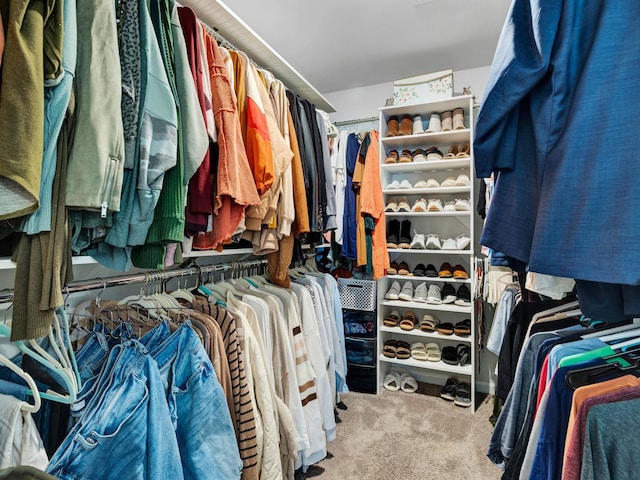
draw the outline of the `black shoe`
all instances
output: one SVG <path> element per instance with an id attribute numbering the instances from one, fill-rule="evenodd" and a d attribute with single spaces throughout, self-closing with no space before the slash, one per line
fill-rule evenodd
<path id="1" fill-rule="evenodd" d="M 387 248 L 395 249 L 399 248 L 398 245 L 400 233 L 400 223 L 398 219 L 394 219 L 389 222 L 387 233 Z"/>
<path id="2" fill-rule="evenodd" d="M 449 283 L 445 283 L 442 288 L 441 295 L 443 304 L 448 304 L 453 303 L 457 300 L 456 293 L 454 287 L 450 284 Z"/>
<path id="3" fill-rule="evenodd" d="M 400 239 L 398 247 L 405 249 L 409 249 L 411 242 L 411 233 L 410 235 L 411 227 L 411 222 L 408 220 L 403 220 L 400 229 Z"/>
<path id="4" fill-rule="evenodd" d="M 455 405 L 463 407 L 471 407 L 471 389 L 470 384 L 464 382 L 460 382 L 457 387 L 455 392 L 454 401 Z"/>
<path id="5" fill-rule="evenodd" d="M 457 379 L 452 377 L 447 379 L 446 383 L 442 389 L 440 395 L 444 399 L 448 401 L 454 401 L 456 392 L 458 388 L 459 383 Z"/>
<path id="6" fill-rule="evenodd" d="M 433 264 L 428 264 L 426 268 L 425 275 L 428 277 L 438 277 L 438 272 Z"/>
<path id="7" fill-rule="evenodd" d="M 469 288 L 463 284 L 458 289 L 457 298 L 454 303 L 460 306 L 471 306 L 471 296 Z"/>

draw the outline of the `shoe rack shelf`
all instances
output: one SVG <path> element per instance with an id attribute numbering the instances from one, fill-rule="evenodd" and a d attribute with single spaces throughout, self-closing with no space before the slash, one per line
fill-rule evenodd
<path id="1" fill-rule="evenodd" d="M 443 204 L 461 199 L 469 200 L 471 211 L 405 212 L 386 212 L 387 234 L 391 234 L 390 222 L 400 222 L 405 231 L 398 232 L 398 242 L 405 243 L 408 234 L 411 242 L 415 234 L 438 234 L 441 242 L 464 234 L 470 238 L 470 245 L 463 250 L 388 249 L 391 262 L 407 262 L 410 273 L 419 264 L 434 266 L 437 272 L 444 261 L 460 265 L 470 274 L 468 279 L 460 279 L 405 275 L 390 275 L 379 279 L 377 288 L 378 356 L 378 391 L 382 391 L 385 376 L 393 371 L 409 373 L 420 382 L 444 385 L 450 376 L 471 386 L 471 405 L 475 405 L 475 374 L 478 355 L 476 351 L 477 322 L 474 305 L 437 304 L 400 300 L 386 300 L 384 296 L 394 281 L 401 283 L 411 282 L 414 289 L 423 282 L 443 288 L 447 283 L 456 290 L 465 285 L 471 293 L 472 302 L 475 295 L 475 228 L 480 220 L 475 210 L 475 183 L 473 179 L 473 97 L 468 95 L 413 105 L 384 107 L 379 110 L 380 152 L 380 169 L 385 205 L 393 199 L 399 200 L 404 196 L 410 206 L 420 199 L 439 199 Z M 386 357 L 382 352 L 385 343 L 391 339 L 406 342 L 437 343 L 440 348 L 461 343 L 471 346 L 470 364 L 462 365 L 420 360 L 414 358 L 404 359 Z M 397 311 L 402 316 L 405 312 L 413 311 L 419 324 L 425 314 L 431 315 L 441 322 L 455 323 L 468 319 L 472 322 L 470 336 L 448 335 L 421 331 L 418 326 L 409 331 L 384 325 L 382 320 L 393 311 Z M 464 113 L 464 129 L 424 133 L 417 128 L 407 135 L 387 136 L 388 120 L 395 116 L 400 124 L 404 116 L 412 118 L 412 123 L 422 121 L 422 130 L 427 129 L 431 115 L 462 108 Z M 428 149 L 435 147 L 444 155 L 456 151 L 452 146 L 469 145 L 469 157 L 435 160 L 389 163 L 384 163 L 394 149 L 399 154 L 404 150 Z M 421 181 L 437 185 L 430 188 L 406 188 Z M 469 179 L 468 185 L 463 180 L 466 175 Z M 443 182 L 450 185 L 440 187 Z M 397 188 L 401 182 L 404 188 Z"/>
<path id="2" fill-rule="evenodd" d="M 379 361 L 383 364 L 387 364 L 391 366 L 403 367 L 407 367 L 415 369 L 424 369 L 468 377 L 472 375 L 472 365 L 467 365 L 461 366 L 448 364 L 442 361 L 425 361 L 413 359 L 414 358 L 404 359 L 390 358 L 380 354 Z"/>
<path id="3" fill-rule="evenodd" d="M 418 188 L 398 190 L 398 189 L 383 190 L 383 194 L 387 194 L 391 196 L 412 195 L 425 195 L 430 196 L 442 194 L 469 194 L 471 188 L 467 187 L 439 187 L 437 188 Z M 388 215 L 391 212 L 387 212 Z"/>
<path id="4" fill-rule="evenodd" d="M 440 212 L 437 211 L 433 212 L 387 212 L 384 214 L 388 217 L 392 217 L 396 216 L 401 217 L 407 217 L 440 216 L 470 216 L 472 212 L 468 211 L 462 211 L 446 212 L 444 211 Z"/>
<path id="5" fill-rule="evenodd" d="M 456 130 L 447 132 L 431 133 L 426 133 L 414 135 L 407 135 L 399 137 L 390 137 L 386 139 L 386 145 L 390 147 L 415 148 L 420 147 L 426 143 L 428 144 L 449 143 L 451 144 L 468 143 L 470 132 L 468 128 L 463 130 Z M 447 162 L 447 160 L 442 160 L 442 162 Z"/>
<path id="6" fill-rule="evenodd" d="M 409 334 L 413 336 L 425 338 L 430 339 L 435 339 L 441 341 L 446 341 L 458 343 L 462 342 L 469 343 L 471 342 L 471 336 L 463 337 L 455 334 L 449 335 L 443 335 L 438 333 L 426 332 L 419 330 L 415 329 L 411 331 L 407 331 L 403 330 L 398 327 L 391 327 L 381 326 L 380 329 L 381 331 L 396 335 L 404 335 Z"/>
<path id="7" fill-rule="evenodd" d="M 411 310 L 418 310 L 442 312 L 450 312 L 467 314 L 467 315 L 471 313 L 472 307 L 447 304 L 434 304 L 401 300 L 385 300 L 382 304 L 382 306 L 393 307 L 396 309 Z"/>
<path id="8" fill-rule="evenodd" d="M 444 255 L 469 255 L 473 253 L 469 250 L 436 250 L 414 249 L 387 249 L 390 254 L 417 254 Z"/>
<path id="9" fill-rule="evenodd" d="M 426 172 L 449 171 L 464 169 L 469 169 L 471 164 L 470 158 L 463 158 L 459 159 L 448 159 L 420 162 L 412 162 L 389 164 L 381 164 L 381 171 L 387 174 L 400 173 L 419 173 Z M 399 148 L 392 145 L 387 145 L 388 138 L 383 137 L 381 140 L 385 145 L 387 151 Z M 425 145 L 431 144 L 428 140 L 419 142 L 415 147 L 408 146 L 404 147 L 410 149 L 418 148 Z M 410 138 L 409 136 L 403 136 L 401 137 L 390 137 L 403 139 Z M 470 138 L 467 134 L 466 139 Z M 452 145 L 457 142 L 451 142 Z"/>
<path id="10" fill-rule="evenodd" d="M 465 283 L 466 284 L 470 284 L 472 280 L 468 279 L 457 279 L 451 278 L 431 277 L 410 275 L 387 275 L 386 279 L 395 280 L 401 282 L 405 281 L 409 279 L 416 281 L 423 282 L 423 281 L 430 282 L 439 282 L 457 284 Z"/>

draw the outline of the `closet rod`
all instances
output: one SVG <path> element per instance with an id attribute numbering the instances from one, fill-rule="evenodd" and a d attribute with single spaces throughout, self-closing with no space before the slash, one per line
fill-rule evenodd
<path id="1" fill-rule="evenodd" d="M 238 48 L 229 41 L 219 33 L 218 29 L 210 26 L 203 21 L 199 20 L 199 21 L 204 27 L 205 31 L 214 37 L 220 47 L 239 52 L 242 52 L 242 50 Z M 268 71 L 269 70 L 261 66 L 250 57 L 244 52 L 248 59 L 250 63 L 254 65 L 258 70 Z"/>
<path id="2" fill-rule="evenodd" d="M 363 118 L 351 120 L 340 121 L 336 122 L 331 122 L 336 126 L 350 125 L 354 124 L 365 123 L 376 121 L 376 122 L 380 119 L 377 117 L 369 117 L 367 118 Z"/>
<path id="3" fill-rule="evenodd" d="M 267 261 L 262 259 L 244 261 L 202 266 L 196 266 L 163 271 L 157 270 L 152 270 L 137 274 L 125 275 L 72 282 L 62 290 L 63 295 L 93 290 L 105 289 L 111 287 L 145 283 L 149 283 L 167 280 L 174 278 L 205 274 L 210 273 L 216 273 L 231 270 L 236 270 L 240 271 L 263 265 L 266 265 Z M 0 303 L 7 303 L 12 301 L 14 293 L 12 289 L 7 289 L 0 293 Z"/>

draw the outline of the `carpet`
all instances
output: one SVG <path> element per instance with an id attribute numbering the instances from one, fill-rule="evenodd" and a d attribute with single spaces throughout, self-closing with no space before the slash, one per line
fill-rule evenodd
<path id="1" fill-rule="evenodd" d="M 338 411 L 340 421 L 337 425 L 337 439 L 328 444 L 328 457 L 309 469 L 307 478 L 316 477 L 320 480 L 387 480 L 391 479 L 414 480 L 486 480 L 500 479 L 502 472 L 485 456 L 493 426 L 489 421 L 493 406 L 493 397 L 486 397 L 480 402 L 476 411 L 459 407 L 438 397 L 440 387 L 420 385 L 421 390 L 427 394 L 383 391 L 380 395 L 366 394 L 351 392 L 340 397 L 348 409 Z"/>

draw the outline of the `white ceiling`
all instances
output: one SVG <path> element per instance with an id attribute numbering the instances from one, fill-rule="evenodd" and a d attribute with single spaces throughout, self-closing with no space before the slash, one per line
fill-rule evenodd
<path id="1" fill-rule="evenodd" d="M 246 23 L 322 94 L 391 81 L 397 79 L 450 68 L 461 70 L 490 65 L 500 32 L 512 0 L 326 0 L 322 1 L 300 0 L 224 0 L 226 5 Z"/>

